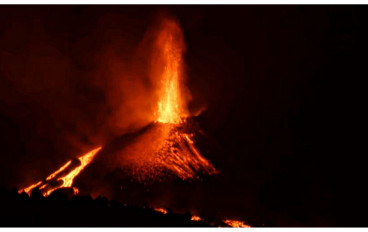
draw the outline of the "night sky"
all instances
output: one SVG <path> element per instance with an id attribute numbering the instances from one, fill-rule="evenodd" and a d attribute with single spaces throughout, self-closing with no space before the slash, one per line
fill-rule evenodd
<path id="1" fill-rule="evenodd" d="M 220 211 L 224 215 L 246 219 L 260 225 L 269 223 L 282 226 L 367 226 L 366 174 L 364 114 L 366 106 L 365 95 L 368 15 L 366 6 L 119 6 L 0 6 L 0 186 L 20 188 L 42 179 L 70 159 L 125 133 L 136 131 L 150 122 L 140 114 L 148 107 L 137 103 L 136 98 L 146 99 L 153 84 L 147 80 L 144 64 L 146 52 L 142 38 L 162 12 L 178 19 L 183 29 L 187 50 L 185 54 L 187 85 L 193 95 L 189 106 L 191 112 L 206 107 L 197 120 L 212 142 L 208 158 L 220 172 L 218 177 L 203 182 L 204 188 L 196 188 L 201 199 L 209 199 L 200 205 L 201 211 Z"/>

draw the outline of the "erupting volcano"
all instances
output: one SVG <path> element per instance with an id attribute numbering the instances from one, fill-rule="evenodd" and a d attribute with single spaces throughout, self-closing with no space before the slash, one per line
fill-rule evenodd
<path id="1" fill-rule="evenodd" d="M 188 123 L 187 119 L 189 115 L 186 106 L 189 95 L 184 84 L 183 54 L 185 51 L 185 45 L 182 30 L 176 21 L 165 19 L 162 23 L 153 43 L 153 53 L 151 61 L 151 71 L 152 79 L 157 81 L 157 93 L 158 98 L 157 107 L 155 114 L 156 120 L 137 138 L 129 142 L 129 145 L 115 151 L 116 155 L 116 161 L 121 169 L 128 170 L 130 176 L 139 182 L 170 177 L 180 178 L 182 180 L 187 180 L 197 178 L 201 175 L 211 175 L 217 172 L 213 165 L 205 158 L 204 158 L 196 147 L 193 138 L 194 134 L 188 132 Z M 74 178 L 80 174 L 94 159 L 99 154 L 104 155 L 102 146 L 90 151 L 77 159 L 71 160 L 43 180 L 29 186 L 19 191 L 20 192 L 25 191 L 28 195 L 35 187 L 39 188 L 43 195 L 47 196 L 57 189 L 66 187 L 73 188 L 74 194 L 78 194 L 79 190 L 73 185 Z"/>
<path id="2" fill-rule="evenodd" d="M 203 157 L 197 149 L 192 139 L 193 134 L 186 133 L 187 121 L 188 114 L 186 107 L 186 101 L 188 98 L 188 92 L 185 87 L 184 83 L 183 66 L 183 54 L 185 50 L 185 46 L 182 32 L 179 26 L 175 21 L 170 20 L 166 20 L 162 22 L 161 30 L 157 34 L 153 50 L 151 74 L 153 79 L 159 81 L 158 90 L 158 99 L 156 115 L 156 121 L 142 136 L 121 152 L 121 164 L 124 168 L 131 169 L 139 181 L 155 178 L 164 175 L 175 175 L 183 180 L 195 178 L 198 173 L 210 175 L 215 174 L 217 171 L 209 161 Z"/>

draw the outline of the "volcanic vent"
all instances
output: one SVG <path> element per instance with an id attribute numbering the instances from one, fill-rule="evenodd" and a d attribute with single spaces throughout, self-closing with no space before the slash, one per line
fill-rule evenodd
<path id="1" fill-rule="evenodd" d="M 151 73 L 158 82 L 157 94 L 158 100 L 155 115 L 156 120 L 141 130 L 131 135 L 124 135 L 103 146 L 98 146 L 84 155 L 69 161 L 45 179 L 20 190 L 29 194 L 37 186 L 45 197 L 57 189 L 62 188 L 73 188 L 75 194 L 79 193 L 79 188 L 86 193 L 93 188 L 83 183 L 76 188 L 73 181 L 83 170 L 87 173 L 106 170 L 102 167 L 109 166 L 109 168 L 123 170 L 128 173 L 131 178 L 139 182 L 155 181 L 172 177 L 184 180 L 194 179 L 202 175 L 211 175 L 217 172 L 213 165 L 204 157 L 195 146 L 193 128 L 188 119 L 190 115 L 187 110 L 186 105 L 189 98 L 189 93 L 184 84 L 184 64 L 183 55 L 185 48 L 182 30 L 176 21 L 167 19 L 162 21 L 161 27 L 154 39 L 151 63 L 152 68 Z M 104 175 L 99 173 L 94 173 L 94 177 Z M 93 185 L 97 183 L 88 181 L 88 185 Z M 101 168 L 88 168 L 93 166 Z"/>

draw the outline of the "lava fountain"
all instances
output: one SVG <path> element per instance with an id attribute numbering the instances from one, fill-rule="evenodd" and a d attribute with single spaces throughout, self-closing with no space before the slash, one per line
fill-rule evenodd
<path id="1" fill-rule="evenodd" d="M 159 69 L 155 72 L 158 77 L 154 77 L 154 79 L 159 79 L 161 84 L 159 91 L 160 98 L 158 104 L 157 115 L 158 113 L 157 121 L 161 123 L 166 123 L 177 124 L 181 122 L 181 119 L 184 115 L 185 109 L 182 88 L 184 88 L 183 81 L 183 53 L 185 50 L 182 31 L 177 23 L 173 21 L 164 21 L 162 28 L 158 34 L 157 39 L 155 44 L 157 52 L 153 62 L 154 68 Z"/>

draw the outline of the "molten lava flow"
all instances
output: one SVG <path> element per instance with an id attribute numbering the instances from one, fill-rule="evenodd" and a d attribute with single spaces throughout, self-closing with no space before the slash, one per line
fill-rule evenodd
<path id="1" fill-rule="evenodd" d="M 246 225 L 243 221 L 231 220 L 224 220 L 224 223 L 232 227 L 241 228 L 249 228 L 252 226 Z"/>
<path id="2" fill-rule="evenodd" d="M 192 221 L 201 221 L 202 219 L 198 216 L 194 216 L 194 214 L 191 218 Z"/>
<path id="3" fill-rule="evenodd" d="M 80 157 L 79 158 L 81 165 L 80 165 L 68 174 L 66 176 L 59 178 L 59 180 L 63 180 L 63 185 L 60 187 L 71 187 L 73 183 L 73 179 L 89 164 L 97 153 L 102 147 L 99 147 L 95 149 Z"/>
<path id="4" fill-rule="evenodd" d="M 46 178 L 46 180 L 50 180 L 52 179 L 58 174 L 64 170 L 70 165 L 71 161 L 71 160 L 69 161 L 63 166 L 59 169 Z"/>
<path id="5" fill-rule="evenodd" d="M 40 181 L 26 188 L 19 190 L 18 193 L 24 192 L 23 191 L 29 195 L 30 195 L 31 190 L 37 187 L 42 184 L 42 181 Z"/>
<path id="6" fill-rule="evenodd" d="M 159 212 L 163 214 L 167 214 L 168 213 L 166 209 L 160 208 L 155 208 L 153 209 L 157 212 Z"/>
<path id="7" fill-rule="evenodd" d="M 99 147 L 95 149 L 78 158 L 80 163 L 77 167 L 71 168 L 72 160 L 69 161 L 56 171 L 51 174 L 47 177 L 45 181 L 41 181 L 26 188 L 19 190 L 19 194 L 23 191 L 30 195 L 30 192 L 35 188 L 41 185 L 39 188 L 44 196 L 47 196 L 57 189 L 61 188 L 72 187 L 74 194 L 78 194 L 79 190 L 72 186 L 74 178 L 92 161 L 94 157 L 102 147 Z"/>

